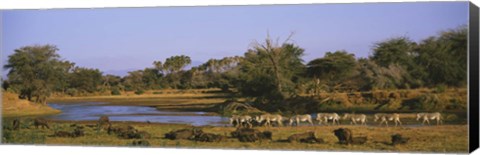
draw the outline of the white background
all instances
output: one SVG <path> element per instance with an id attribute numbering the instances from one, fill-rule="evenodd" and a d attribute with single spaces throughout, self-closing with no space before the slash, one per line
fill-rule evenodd
<path id="1" fill-rule="evenodd" d="M 0 9 L 37 9 L 60 8 L 90 8 L 113 7 L 129 7 L 162 6 L 194 6 L 219 5 L 276 4 L 323 3 L 339 3 L 390 2 L 403 2 L 426 1 L 424 0 L 235 0 L 177 0 L 168 2 L 157 0 L 0 0 Z M 287 155 L 294 154 L 298 155 L 329 154 L 341 154 L 358 155 L 377 154 L 381 155 L 386 154 L 400 154 L 398 153 L 380 153 L 348 152 L 330 152 L 308 151 L 282 151 L 250 150 L 231 150 L 209 149 L 194 149 L 150 148 L 105 147 L 58 146 L 43 146 L 21 145 L 0 145 L 0 154 L 24 154 L 37 155 L 46 154 L 50 155 L 57 154 L 68 155 L 87 154 L 91 155 L 104 154 L 129 155 L 148 155 L 152 154 L 159 155 L 178 155 L 197 154 L 195 155 L 205 154 L 250 155 L 263 154 Z M 478 7 L 480 0 L 472 0 Z M 480 154 L 478 150 L 474 154 Z M 437 1 L 447 1 L 445 0 L 434 0 Z"/>

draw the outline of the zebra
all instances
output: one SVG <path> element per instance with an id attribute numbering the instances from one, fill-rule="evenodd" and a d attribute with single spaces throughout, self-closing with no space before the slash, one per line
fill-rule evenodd
<path id="1" fill-rule="evenodd" d="M 381 126 L 384 122 L 387 127 L 388 127 L 388 121 L 393 121 L 395 122 L 395 126 L 399 125 L 398 124 L 402 125 L 402 122 L 400 120 L 400 115 L 396 113 L 390 114 L 382 113 L 378 113 L 374 115 L 374 122 L 375 122 L 380 119 L 381 120 L 379 124 Z"/>
<path id="2" fill-rule="evenodd" d="M 289 121 L 290 126 L 293 126 L 294 121 L 296 121 L 296 125 L 299 126 L 300 122 L 307 122 L 311 124 L 312 126 L 313 124 L 312 119 L 310 115 L 308 114 L 304 114 L 306 115 L 296 115 L 290 118 Z"/>
<path id="3" fill-rule="evenodd" d="M 265 126 L 271 126 L 271 122 L 274 121 L 272 122 L 276 122 L 280 125 L 278 126 L 283 126 L 282 119 L 283 121 L 283 117 L 281 115 L 275 114 L 262 114 L 264 115 L 256 116 L 255 119 L 258 123 L 260 123 L 265 120 L 266 122 L 265 121 Z"/>
<path id="4" fill-rule="evenodd" d="M 443 122 L 441 114 L 439 112 L 435 112 L 433 113 L 417 113 L 417 115 L 415 116 L 417 116 L 416 120 L 418 121 L 422 118 L 423 118 L 422 125 L 424 125 L 426 121 L 428 125 L 430 125 L 430 121 L 428 120 L 435 120 L 437 121 L 437 125 L 442 124 L 443 124 Z"/>
<path id="5" fill-rule="evenodd" d="M 252 117 L 247 115 L 232 115 L 232 117 L 230 119 L 230 124 L 231 124 L 236 127 L 242 126 L 244 122 L 245 123 L 249 126 L 247 127 L 252 127 L 252 124 L 250 122 L 252 119 Z M 236 125 L 232 123 L 236 122 Z"/>
<path id="6" fill-rule="evenodd" d="M 344 115 L 343 119 L 349 119 L 351 120 L 351 124 L 352 124 L 356 125 L 358 120 L 361 124 L 362 125 L 368 125 L 366 124 L 367 120 L 367 116 L 364 114 L 347 114 L 349 113 L 345 114 Z"/>
<path id="7" fill-rule="evenodd" d="M 339 121 L 340 117 L 337 113 L 317 113 L 317 117 L 316 120 L 319 121 L 320 126 L 324 121 L 328 126 L 328 120 L 332 120 L 332 124 L 333 126 L 336 122 L 338 126 L 339 125 Z"/>

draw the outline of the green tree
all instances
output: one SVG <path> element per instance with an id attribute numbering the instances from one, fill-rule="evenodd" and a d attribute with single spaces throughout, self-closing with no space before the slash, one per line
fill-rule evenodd
<path id="1" fill-rule="evenodd" d="M 121 84 L 121 77 L 119 76 L 108 74 L 102 77 L 102 83 L 103 87 L 108 88 L 106 89 L 110 89 L 112 87 L 119 86 L 117 85 Z"/>
<path id="2" fill-rule="evenodd" d="M 57 53 L 58 49 L 55 45 L 35 45 L 33 46 L 27 46 L 16 49 L 13 54 L 8 57 L 8 61 L 4 68 L 9 69 L 8 78 L 10 83 L 10 87 L 14 89 L 18 93 L 20 98 L 24 98 L 37 103 L 45 103 L 48 96 L 56 89 L 64 89 L 66 86 L 66 76 L 74 65 L 73 63 L 66 61 L 62 61 Z"/>
<path id="3" fill-rule="evenodd" d="M 189 56 L 181 55 L 179 56 L 173 56 L 166 59 L 164 63 L 160 61 L 155 61 L 153 62 L 154 68 L 155 69 L 165 76 L 164 82 L 168 83 L 169 86 L 172 87 L 176 88 L 181 85 L 181 79 L 183 72 L 180 72 L 187 66 L 191 64 L 191 60 Z"/>
<path id="4" fill-rule="evenodd" d="M 76 89 L 81 92 L 93 93 L 98 91 L 100 86 L 101 86 L 103 77 L 102 78 L 102 73 L 100 70 L 96 69 L 87 68 L 81 67 L 75 67 L 72 72 L 70 76 L 70 87 Z"/>
<path id="5" fill-rule="evenodd" d="M 373 49 L 373 56 L 370 57 L 374 62 L 382 67 L 387 67 L 399 65 L 408 72 L 408 77 L 415 77 L 415 79 L 409 79 L 404 82 L 407 82 L 409 88 L 415 88 L 423 86 L 423 81 L 417 79 L 423 79 L 426 75 L 425 71 L 420 67 L 419 67 L 415 60 L 419 55 L 417 50 L 418 46 L 415 42 L 406 37 L 396 37 L 388 40 L 376 43 Z"/>
<path id="6" fill-rule="evenodd" d="M 272 41 L 268 36 L 263 44 L 257 43 L 250 49 L 245 54 L 243 61 L 240 62 L 240 80 L 237 86 L 244 95 L 255 97 L 261 100 L 280 100 L 294 94 L 295 85 L 295 81 L 303 71 L 304 68 L 302 57 L 305 50 L 291 43 L 287 43 L 288 39 L 283 43 L 281 45 L 277 42 Z"/>
<path id="7" fill-rule="evenodd" d="M 374 89 L 388 89 L 405 88 L 409 87 L 407 81 L 410 79 L 409 74 L 403 67 L 397 64 L 391 64 L 387 67 L 383 67 L 375 63 L 374 61 L 365 59 L 360 59 L 358 62 L 358 69 L 359 73 L 356 77 L 357 84 L 360 89 L 366 91 Z"/>
<path id="8" fill-rule="evenodd" d="M 143 70 L 135 70 L 137 71 L 128 72 L 128 75 L 123 78 L 123 82 L 122 82 L 125 87 L 125 88 L 127 91 L 136 90 L 145 89 L 145 84 L 143 81 Z"/>
<path id="9" fill-rule="evenodd" d="M 399 37 L 395 38 L 389 39 L 388 40 L 376 43 L 373 50 L 373 56 L 370 58 L 374 61 L 380 66 L 387 67 L 391 64 L 398 64 L 408 68 L 413 66 L 413 59 L 416 54 L 415 49 L 416 43 L 412 41 L 406 37 Z"/>
<path id="10" fill-rule="evenodd" d="M 166 75 L 167 74 L 174 73 L 178 72 L 188 65 L 191 64 L 191 60 L 189 56 L 182 55 L 178 56 L 174 56 L 170 57 L 165 60 L 165 64 L 160 61 L 154 61 L 153 64 L 155 68 L 156 69 Z"/>
<path id="11" fill-rule="evenodd" d="M 320 80 L 323 80 L 327 84 L 331 91 L 334 91 L 336 88 L 341 87 L 342 82 L 351 77 L 356 65 L 356 62 L 354 54 L 351 54 L 345 51 L 338 51 L 334 52 L 327 52 L 323 58 L 314 59 L 307 64 L 307 68 L 306 72 L 308 76 L 313 77 L 317 88 L 320 84 Z M 316 92 L 318 93 L 318 89 Z"/>
<path id="12" fill-rule="evenodd" d="M 153 68 L 145 68 L 142 73 L 142 80 L 145 86 L 145 89 L 156 89 L 160 88 L 160 81 L 163 76 L 163 75 L 159 73 L 157 69 Z"/>
<path id="13" fill-rule="evenodd" d="M 468 41 L 467 37 L 468 31 L 467 27 L 463 26 L 458 28 L 442 32 L 439 37 L 431 37 L 426 39 L 421 42 L 417 50 L 419 55 L 415 59 L 423 71 L 428 75 L 422 78 L 427 82 L 429 86 L 434 86 L 440 84 L 455 86 L 465 86 L 467 82 L 467 49 Z"/>

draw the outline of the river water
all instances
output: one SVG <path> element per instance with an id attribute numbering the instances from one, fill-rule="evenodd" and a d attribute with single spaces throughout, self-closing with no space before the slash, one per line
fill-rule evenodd
<path id="1" fill-rule="evenodd" d="M 74 121 L 91 120 L 98 120 L 100 116 L 104 115 L 109 116 L 109 120 L 116 121 L 152 122 L 163 123 L 188 124 L 196 126 L 210 125 L 213 126 L 223 126 L 228 122 L 228 118 L 219 116 L 211 116 L 205 115 L 205 112 L 188 112 L 166 111 L 160 111 L 153 107 L 139 106 L 126 106 L 106 105 L 106 103 L 100 102 L 84 102 L 80 103 L 49 103 L 50 106 L 63 112 L 60 114 L 49 116 L 46 118 L 56 120 L 70 120 Z"/>

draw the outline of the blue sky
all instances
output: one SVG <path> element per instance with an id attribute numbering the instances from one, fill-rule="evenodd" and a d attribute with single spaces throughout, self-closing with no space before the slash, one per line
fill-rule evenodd
<path id="1" fill-rule="evenodd" d="M 88 9 L 21 10 L 1 10 L 2 22 L 2 36 L 1 40 L 2 62 L 5 63 L 9 56 L 17 48 L 28 45 L 41 44 L 54 44 L 60 49 L 59 53 L 63 59 L 75 62 L 77 66 L 97 68 L 106 73 L 124 75 L 129 71 L 151 67 L 154 60 L 162 60 L 168 57 L 183 54 L 191 57 L 194 65 L 201 64 L 211 58 L 220 58 L 228 56 L 242 55 L 250 47 L 252 42 L 264 40 L 268 31 L 272 37 L 279 37 L 281 41 L 294 31 L 293 42 L 305 49 L 305 62 L 324 56 L 326 51 L 346 50 L 354 54 L 358 57 L 366 57 L 371 54 L 374 43 L 393 37 L 406 36 L 415 41 L 419 41 L 429 36 L 435 35 L 444 30 L 467 24 L 468 20 L 468 2 L 424 2 L 420 3 L 386 3 L 340 4 L 237 6 L 188 7 L 128 8 Z"/>

